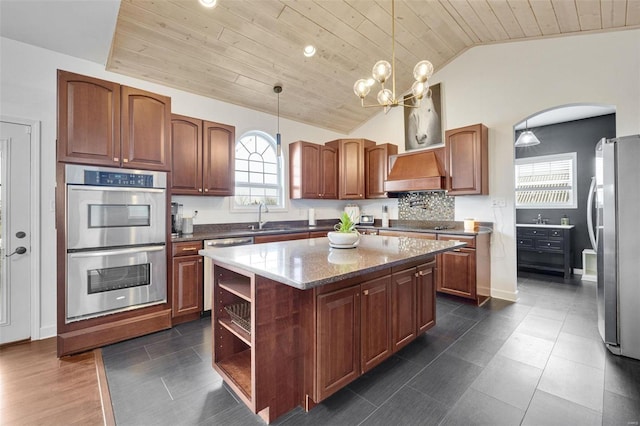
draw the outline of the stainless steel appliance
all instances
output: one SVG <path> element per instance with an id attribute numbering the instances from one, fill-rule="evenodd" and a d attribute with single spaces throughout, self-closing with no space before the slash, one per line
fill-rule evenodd
<path id="1" fill-rule="evenodd" d="M 212 289 L 213 285 L 212 268 L 212 262 L 209 257 L 205 257 L 204 270 L 204 311 L 211 310 L 212 302 Z M 204 240 L 204 248 L 207 249 L 219 247 L 225 247 L 254 244 L 254 237 L 235 237 L 233 238 L 224 238 L 208 240 Z"/>
<path id="2" fill-rule="evenodd" d="M 637 258 L 640 251 L 640 239 L 638 235 L 638 213 L 640 209 L 640 169 L 637 165 L 640 161 L 640 135 L 610 139 L 603 139 L 596 145 L 596 175 L 593 179 L 587 209 L 590 235 L 592 244 L 597 253 L 597 281 L 598 325 L 601 336 L 611 352 L 640 360 L 640 333 L 638 329 L 640 322 L 640 263 Z M 593 209 L 596 213 L 595 224 L 593 218 Z"/>
<path id="3" fill-rule="evenodd" d="M 149 305 L 166 302 L 166 173 L 68 164 L 65 168 L 66 189 L 67 247 L 66 278 L 66 323 Z"/>

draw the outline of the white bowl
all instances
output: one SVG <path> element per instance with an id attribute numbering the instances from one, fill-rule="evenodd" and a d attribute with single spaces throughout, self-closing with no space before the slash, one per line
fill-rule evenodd
<path id="1" fill-rule="evenodd" d="M 344 233 L 332 231 L 327 234 L 329 240 L 332 244 L 340 246 L 344 246 L 355 245 L 359 241 L 360 235 L 356 232 L 348 233 Z"/>

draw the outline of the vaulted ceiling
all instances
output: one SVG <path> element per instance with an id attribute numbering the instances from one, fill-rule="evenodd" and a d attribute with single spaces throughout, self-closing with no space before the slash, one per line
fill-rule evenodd
<path id="1" fill-rule="evenodd" d="M 276 115 L 277 95 L 272 91 L 275 83 L 285 87 L 280 96 L 280 113 L 283 117 L 348 134 L 377 113 L 379 108 L 362 108 L 352 89 L 355 80 L 369 77 L 374 63 L 380 59 L 391 60 L 391 0 L 219 0 L 216 8 L 206 9 L 196 0 L 0 0 L 0 35 L 9 38 L 104 64 L 108 70 Z M 397 95 L 409 91 L 414 63 L 422 59 L 430 60 L 437 70 L 473 46 L 533 38 L 554 37 L 583 33 L 640 28 L 640 0 L 395 0 Z M 313 58 L 303 57 L 302 48 L 311 42 L 319 50 Z M 368 103 L 375 103 L 375 87 L 369 96 Z"/>

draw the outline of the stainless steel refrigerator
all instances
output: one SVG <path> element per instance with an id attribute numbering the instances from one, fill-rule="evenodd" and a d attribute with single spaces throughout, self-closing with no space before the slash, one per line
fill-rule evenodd
<path id="1" fill-rule="evenodd" d="M 611 352 L 640 360 L 640 235 L 638 231 L 640 227 L 640 135 L 609 139 L 603 139 L 596 145 L 596 175 L 593 179 L 587 208 L 588 226 L 592 244 L 597 254 L 597 290 L 598 324 L 599 331 L 606 345 Z"/>

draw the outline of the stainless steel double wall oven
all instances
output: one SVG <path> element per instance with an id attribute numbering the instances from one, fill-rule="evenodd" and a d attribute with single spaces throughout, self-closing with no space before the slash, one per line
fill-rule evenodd
<path id="1" fill-rule="evenodd" d="M 66 282 L 66 323 L 165 302 L 167 298 L 166 265 L 166 173 L 79 165 L 66 165 L 66 221 L 67 237 Z"/>

